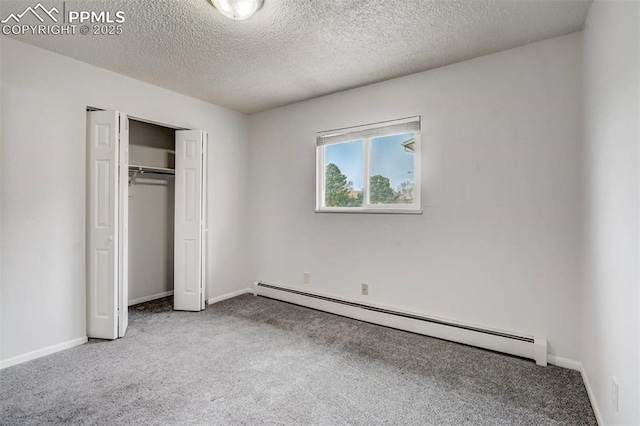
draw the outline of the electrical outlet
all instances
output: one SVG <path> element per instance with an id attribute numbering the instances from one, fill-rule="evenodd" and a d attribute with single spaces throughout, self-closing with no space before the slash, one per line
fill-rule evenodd
<path id="1" fill-rule="evenodd" d="M 617 381 L 615 377 L 612 377 L 612 401 L 614 408 L 617 413 L 619 410 L 619 386 Z"/>
<path id="2" fill-rule="evenodd" d="M 364 283 L 362 284 L 361 285 L 361 291 L 362 295 L 363 295 L 367 296 L 369 293 L 369 285 Z"/>
<path id="3" fill-rule="evenodd" d="M 310 284 L 310 273 L 308 272 L 304 272 L 303 275 L 303 283 L 306 284 Z"/>

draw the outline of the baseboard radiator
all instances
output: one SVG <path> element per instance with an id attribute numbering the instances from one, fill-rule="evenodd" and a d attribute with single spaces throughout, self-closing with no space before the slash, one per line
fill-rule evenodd
<path id="1" fill-rule="evenodd" d="M 261 282 L 255 282 L 254 287 L 256 295 L 283 301 L 355 319 L 420 334 L 496 351 L 534 360 L 538 365 L 547 366 L 547 342 L 545 338 L 526 336 L 491 329 L 487 329 L 467 324 L 405 312 L 343 299 L 273 284 Z"/>

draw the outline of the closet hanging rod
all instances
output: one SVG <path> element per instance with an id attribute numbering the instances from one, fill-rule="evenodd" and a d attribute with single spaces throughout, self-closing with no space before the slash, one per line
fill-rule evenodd
<path id="1" fill-rule="evenodd" d="M 132 172 L 142 174 L 154 174 L 171 175 L 175 175 L 175 169 L 147 166 L 133 165 L 129 165 L 129 172 Z"/>

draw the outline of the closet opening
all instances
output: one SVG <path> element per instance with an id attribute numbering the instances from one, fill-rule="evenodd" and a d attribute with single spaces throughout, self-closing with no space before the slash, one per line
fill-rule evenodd
<path id="1" fill-rule="evenodd" d="M 129 152 L 128 265 L 128 306 L 131 311 L 153 311 L 173 309 L 174 280 L 175 151 L 175 129 L 129 118 Z"/>
<path id="2" fill-rule="evenodd" d="M 129 307 L 160 300 L 164 309 L 198 312 L 206 307 L 207 181 L 208 135 L 206 131 L 183 129 L 130 117 L 118 111 L 88 108 L 87 113 L 87 319 L 87 336 L 91 338 L 114 339 L 125 336 L 129 315 Z"/>

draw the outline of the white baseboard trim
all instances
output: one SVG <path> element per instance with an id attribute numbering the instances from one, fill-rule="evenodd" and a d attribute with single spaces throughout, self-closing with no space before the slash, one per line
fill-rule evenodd
<path id="1" fill-rule="evenodd" d="M 581 371 L 582 367 L 581 363 L 575 360 L 570 359 L 557 356 L 552 354 L 548 354 L 547 358 L 549 363 L 556 366 L 573 370 Z"/>
<path id="2" fill-rule="evenodd" d="M 595 396 L 594 392 L 591 386 L 587 375 L 583 365 L 580 363 L 580 370 L 583 381 L 585 385 L 586 390 L 597 422 L 599 426 L 604 426 L 605 424 L 598 406 Z"/>
<path id="3" fill-rule="evenodd" d="M 173 295 L 174 291 L 172 290 L 148 296 L 138 298 L 134 299 L 128 301 L 128 306 L 130 306 L 150 301 Z"/>
<path id="4" fill-rule="evenodd" d="M 255 294 L 363 321 L 433 337 L 523 357 L 535 360 L 540 365 L 547 365 L 546 339 L 537 337 L 521 336 L 513 333 L 440 318 L 431 317 L 421 314 L 370 304 L 357 300 L 351 300 L 261 281 L 254 283 Z"/>
<path id="5" fill-rule="evenodd" d="M 208 300 L 208 304 L 210 305 L 227 299 L 250 293 L 251 294 L 255 294 L 254 290 L 250 288 L 247 288 L 239 290 L 219 296 L 209 299 Z"/>
<path id="6" fill-rule="evenodd" d="M 559 367 L 575 370 L 580 372 L 584 384 L 595 416 L 598 423 L 598 425 L 604 425 L 604 423 L 595 398 L 595 395 L 592 389 L 585 370 L 581 362 L 566 358 L 560 357 L 550 354 L 548 356 L 548 362 Z"/>
<path id="7" fill-rule="evenodd" d="M 80 345 L 85 344 L 88 340 L 87 336 L 79 338 L 40 349 L 0 361 L 0 369 L 3 369 L 42 357 Z"/>

